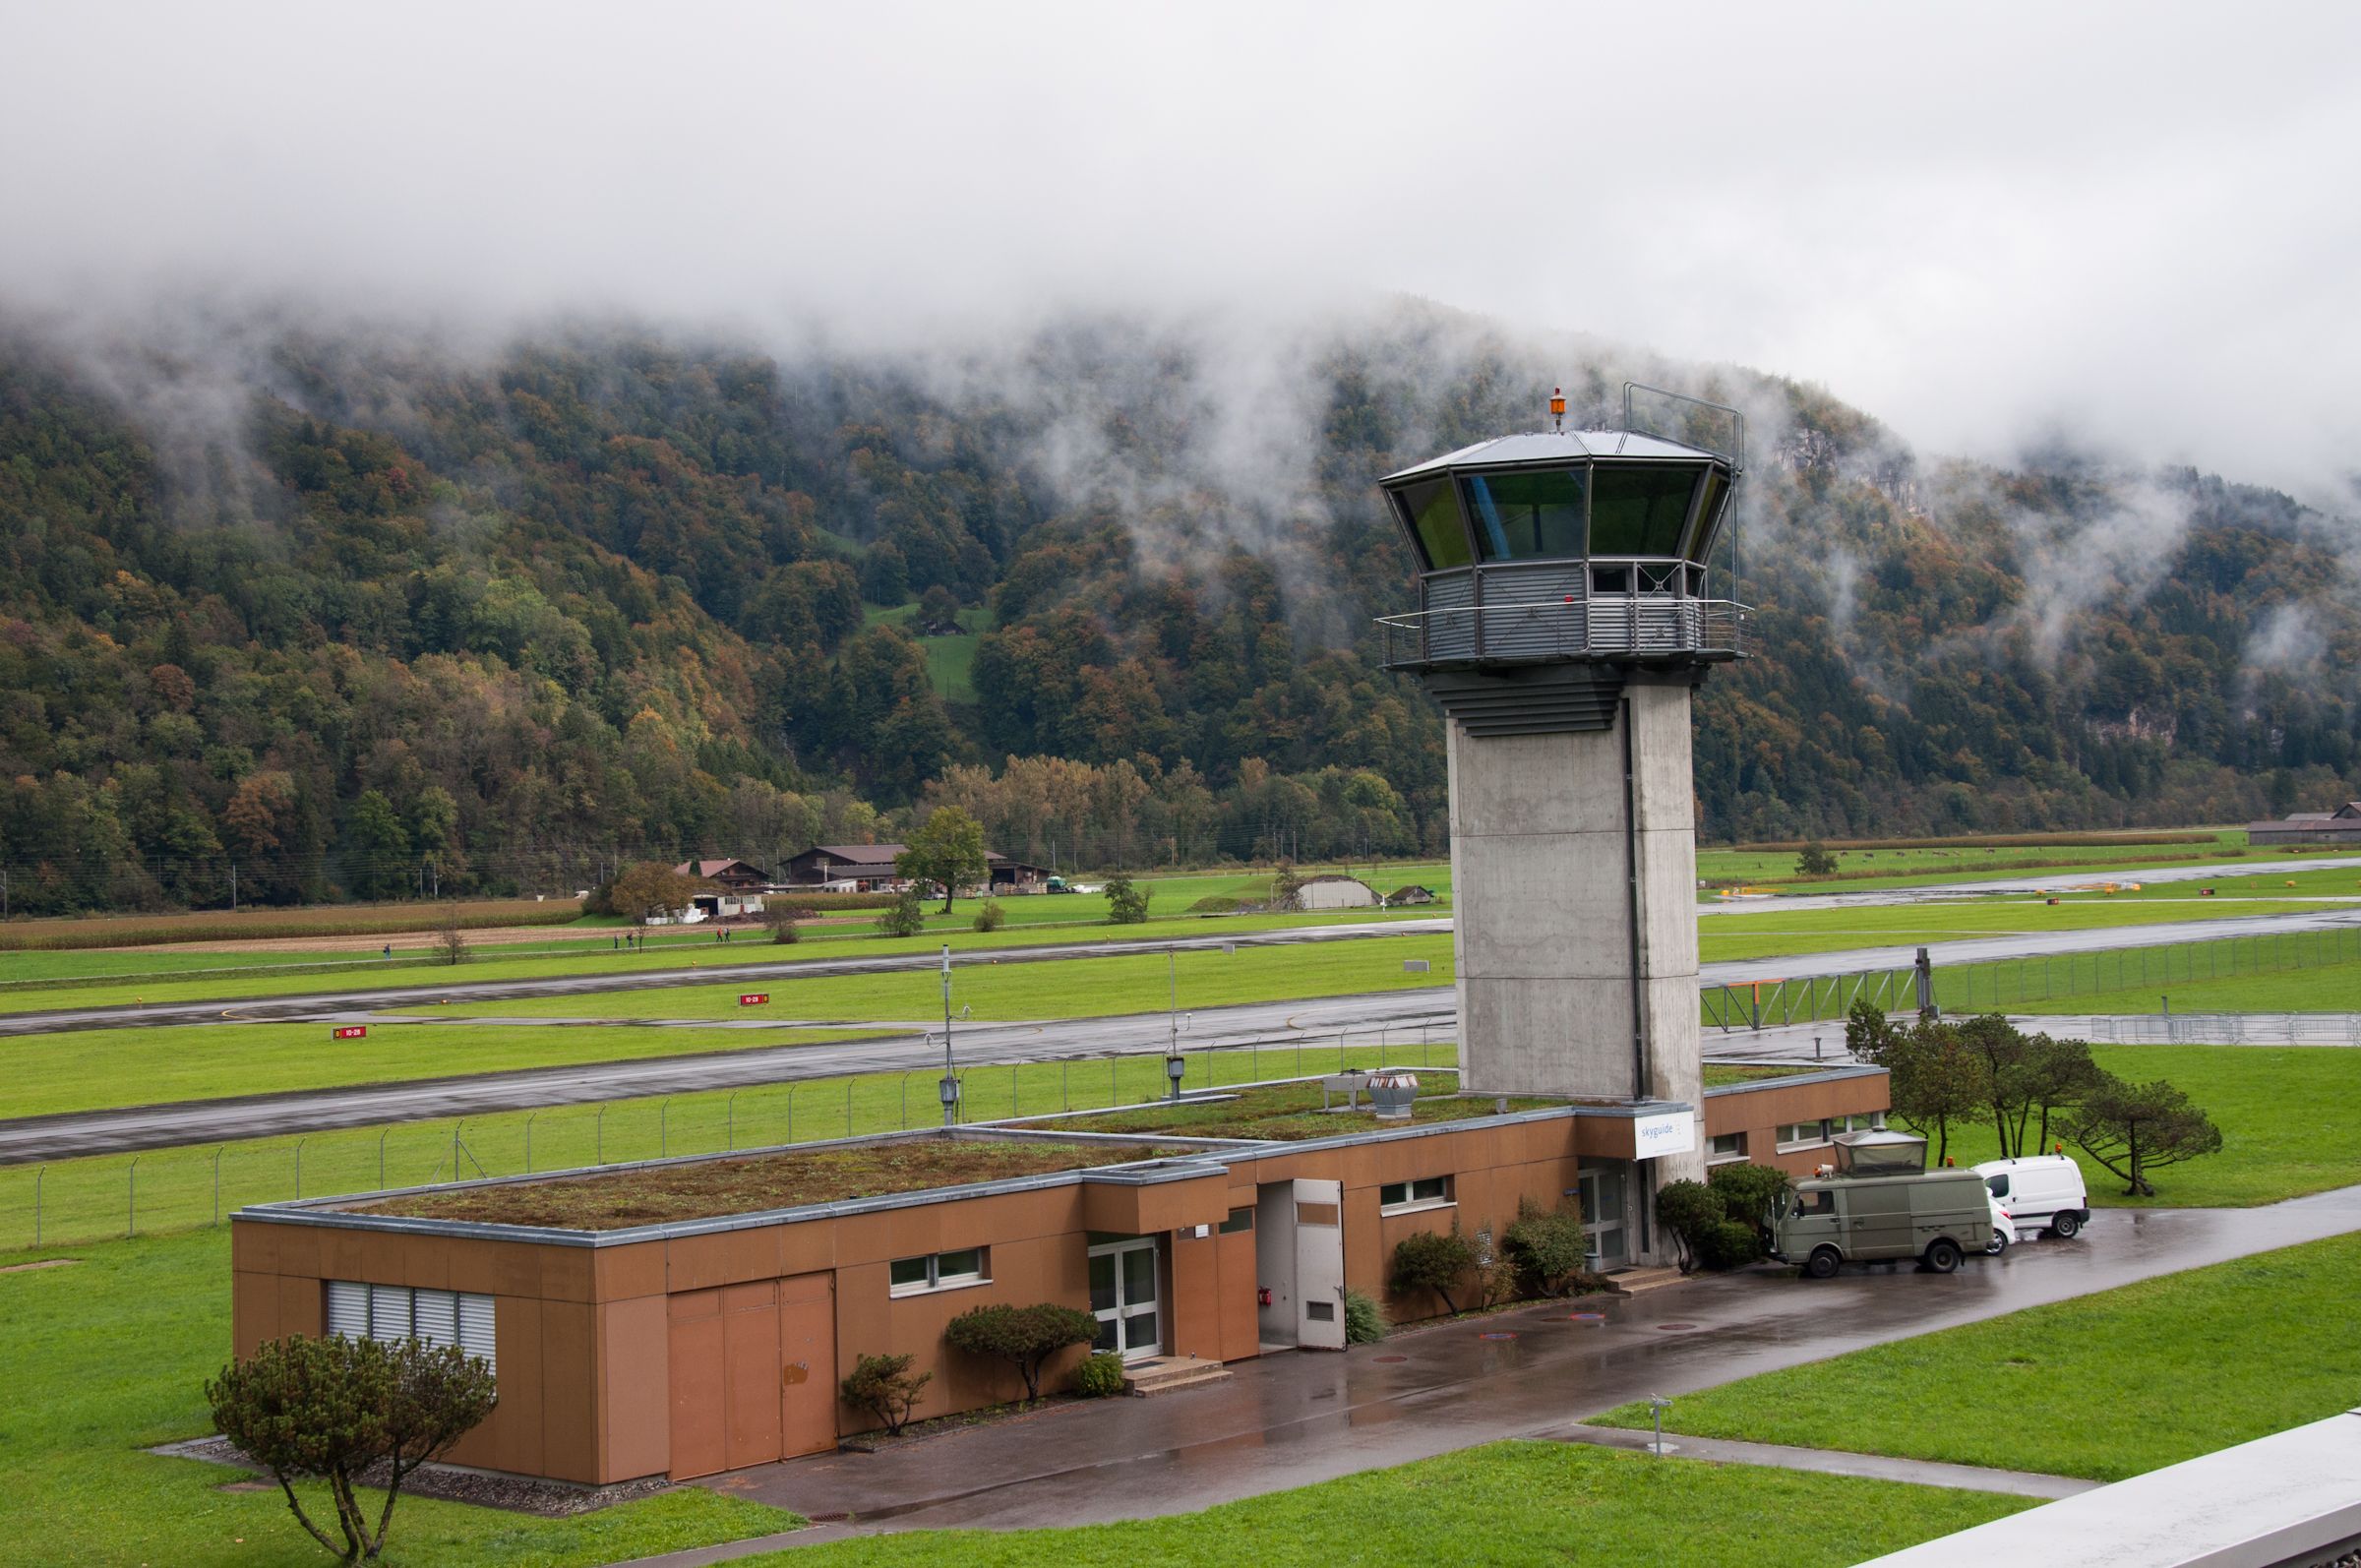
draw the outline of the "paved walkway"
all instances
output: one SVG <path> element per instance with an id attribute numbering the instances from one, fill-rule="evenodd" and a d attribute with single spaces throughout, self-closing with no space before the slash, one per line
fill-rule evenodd
<path id="1" fill-rule="evenodd" d="M 1663 1444 L 1665 1454 L 1725 1463 L 1737 1463 L 2056 1500 L 2097 1488 L 2103 1483 L 2076 1478 L 1780 1445 L 1667 1434 Z M 1655 1445 L 1652 1431 L 1575 1424 L 1544 1435 L 1558 1440 L 1645 1452 Z"/>
<path id="2" fill-rule="evenodd" d="M 1540 1304 L 1481 1320 L 1418 1330 L 1339 1355 L 1295 1354 L 1238 1364 L 1232 1381 L 1160 1399 L 1064 1405 L 1031 1419 L 980 1426 L 878 1455 L 829 1454 L 714 1477 L 702 1483 L 853 1529 L 1027 1528 L 1163 1516 L 1413 1461 L 1498 1439 L 1566 1437 L 1593 1413 L 1655 1394 L 1673 1398 L 1733 1379 L 2287 1244 L 2361 1230 L 2361 1186 L 2255 1210 L 2101 1210 L 2077 1241 L 2031 1241 L 1944 1277 L 1902 1268 L 1855 1272 L 1816 1285 L 1759 1272 L 1702 1278 L 1641 1296 Z M 651 1559 L 684 1568 L 845 1534 L 835 1527 Z"/>

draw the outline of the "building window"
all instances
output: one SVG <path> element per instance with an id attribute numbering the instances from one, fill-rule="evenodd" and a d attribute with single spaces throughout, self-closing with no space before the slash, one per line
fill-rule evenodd
<path id="1" fill-rule="evenodd" d="M 1446 1206 L 1452 1202 L 1450 1176 L 1439 1176 L 1383 1184 L 1380 1188 L 1381 1213 L 1405 1212 L 1419 1209 Z"/>
<path id="2" fill-rule="evenodd" d="M 989 1283 L 986 1268 L 987 1255 L 984 1248 L 968 1248 L 924 1256 L 895 1260 L 889 1266 L 890 1295 L 897 1296 Z"/>
<path id="3" fill-rule="evenodd" d="M 1708 1164 L 1741 1160 L 1747 1158 L 1747 1135 L 1743 1132 L 1716 1135 L 1709 1139 Z"/>
<path id="4" fill-rule="evenodd" d="M 326 1284 L 326 1324 L 328 1334 L 392 1342 L 415 1338 L 432 1347 L 455 1347 L 497 1372 L 493 1297 L 487 1295 L 329 1280 Z"/>
<path id="5" fill-rule="evenodd" d="M 1832 1122 L 1823 1120 L 1782 1125 L 1777 1128 L 1777 1141 L 1783 1151 L 1794 1147 L 1827 1143 L 1832 1127 Z M 1836 1122 L 1841 1130 L 1842 1117 Z"/>
<path id="6" fill-rule="evenodd" d="M 1218 1228 L 1219 1234 L 1228 1235 L 1253 1231 L 1256 1210 L 1250 1206 L 1231 1209 Z"/>
<path id="7" fill-rule="evenodd" d="M 1885 1113 L 1851 1115 L 1846 1116 L 1830 1118 L 1828 1125 L 1831 1133 L 1850 1131 L 1882 1130 L 1885 1124 Z"/>

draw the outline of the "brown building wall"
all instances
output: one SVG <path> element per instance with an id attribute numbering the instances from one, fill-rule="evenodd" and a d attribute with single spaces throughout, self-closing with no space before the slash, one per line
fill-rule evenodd
<path id="1" fill-rule="evenodd" d="M 1806 1176 L 1834 1157 L 1826 1144 L 1802 1147 L 1783 1154 L 1776 1146 L 1776 1128 L 1784 1124 L 1890 1111 L 1890 1078 L 1880 1073 L 1791 1086 L 1775 1085 L 1742 1093 L 1711 1095 L 1705 1099 L 1705 1134 L 1708 1138 L 1741 1132 L 1746 1135 L 1746 1161 L 1782 1170 L 1793 1176 Z"/>
<path id="2" fill-rule="evenodd" d="M 941 1334 L 953 1315 L 986 1303 L 1089 1305 L 1086 1248 L 1093 1231 L 1162 1237 L 1162 1326 L 1168 1351 L 1225 1361 L 1258 1355 L 1256 1235 L 1219 1230 L 1233 1209 L 1253 1209 L 1260 1185 L 1308 1177 L 1341 1183 L 1347 1285 L 1382 1299 L 1393 1246 L 1418 1230 L 1503 1231 L 1526 1199 L 1547 1209 L 1569 1201 L 1581 1158 L 1629 1158 L 1628 1119 L 1578 1116 L 1367 1142 L 1324 1150 L 1226 1156 L 1228 1173 L 1144 1186 L 1084 1182 L 599 1248 L 237 1220 L 233 1222 L 233 1337 L 241 1357 L 269 1338 L 321 1332 L 328 1279 L 456 1290 L 493 1296 L 500 1398 L 493 1416 L 452 1453 L 454 1463 L 598 1484 L 664 1473 L 680 1477 L 818 1449 L 873 1422 L 837 1400 L 837 1386 L 862 1354 L 912 1354 L 915 1369 L 935 1374 L 917 1414 L 939 1417 L 1021 1395 L 1015 1370 L 950 1351 Z M 1883 1075 L 1707 1099 L 1707 1133 L 1742 1130 L 1765 1152 L 1777 1123 L 1886 1109 Z M 891 1261 L 980 1245 L 990 1248 L 986 1284 L 893 1297 L 888 1284 Z M 1453 1179 L 1452 1205 L 1390 1216 L 1379 1214 L 1382 1184 L 1438 1176 Z M 1441 1312 L 1441 1301 L 1424 1297 L 1388 1303 L 1403 1320 Z M 1825 1153 L 1810 1150 L 1778 1164 L 1807 1172 Z M 1074 1350 L 1048 1372 L 1053 1386 L 1084 1352 Z"/>

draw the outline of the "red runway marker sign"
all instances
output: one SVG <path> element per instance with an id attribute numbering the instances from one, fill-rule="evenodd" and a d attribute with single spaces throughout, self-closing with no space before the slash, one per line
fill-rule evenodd
<path id="1" fill-rule="evenodd" d="M 339 1040 L 361 1039 L 367 1036 L 367 1026 L 345 1026 L 333 1029 L 333 1038 Z"/>
<path id="2" fill-rule="evenodd" d="M 768 994 L 758 993 L 741 995 L 738 999 L 740 1006 L 749 1006 L 766 1004 L 769 999 Z"/>

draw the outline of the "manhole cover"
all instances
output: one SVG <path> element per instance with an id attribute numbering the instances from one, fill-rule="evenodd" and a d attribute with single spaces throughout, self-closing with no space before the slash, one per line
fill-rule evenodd
<path id="1" fill-rule="evenodd" d="M 1697 1328 L 1697 1324 L 1690 1322 L 1669 1322 L 1656 1325 L 1659 1330 L 1671 1331 L 1691 1330 Z"/>
<path id="2" fill-rule="evenodd" d="M 1512 1331 L 1488 1331 L 1479 1335 L 1480 1340 L 1490 1341 L 1508 1341 L 1516 1339 L 1518 1335 Z"/>
<path id="3" fill-rule="evenodd" d="M 1374 1357 L 1374 1361 L 1381 1364 L 1405 1363 L 1408 1359 L 1407 1356 L 1396 1355 Z"/>

